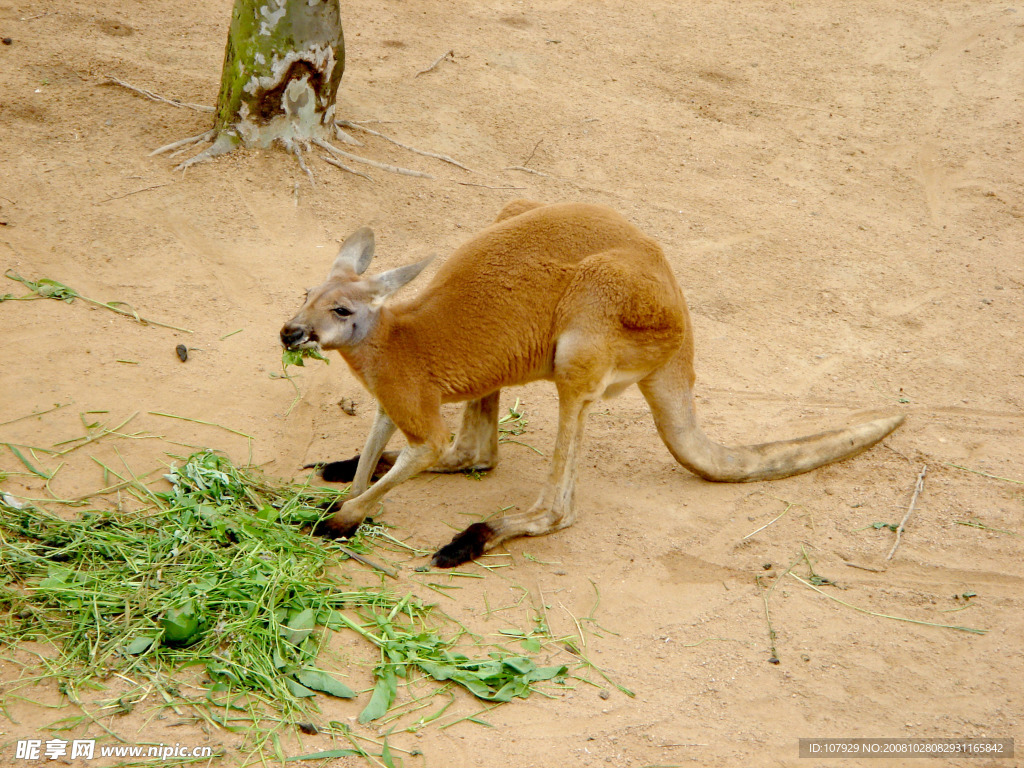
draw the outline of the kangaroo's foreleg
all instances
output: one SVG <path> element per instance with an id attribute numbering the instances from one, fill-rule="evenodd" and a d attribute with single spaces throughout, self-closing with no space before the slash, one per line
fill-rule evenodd
<path id="1" fill-rule="evenodd" d="M 376 482 L 360 495 L 345 502 L 317 527 L 315 534 L 331 538 L 340 537 L 351 537 L 359 525 L 376 507 L 385 494 L 404 481 L 429 468 L 436 460 L 440 452 L 440 446 L 434 442 L 407 445 L 399 454 L 395 465 Z"/>
<path id="2" fill-rule="evenodd" d="M 447 440 L 447 432 L 439 411 L 433 408 L 424 411 L 410 424 L 402 427 L 409 444 L 398 454 L 394 465 L 375 483 L 367 488 L 371 475 L 388 440 L 396 430 L 396 422 L 379 407 L 377 416 L 366 442 L 352 490 L 359 493 L 346 501 L 318 526 L 316 533 L 330 537 L 350 536 L 358 526 L 376 507 L 385 494 L 406 480 L 427 469 L 437 461 Z"/>
<path id="3" fill-rule="evenodd" d="M 394 421 L 379 406 L 362 452 L 359 457 L 358 464 L 349 495 L 350 500 L 360 495 L 367 490 L 387 443 L 393 435 L 396 429 Z"/>
<path id="4" fill-rule="evenodd" d="M 467 402 L 463 414 L 459 430 L 454 440 L 445 451 L 438 463 L 430 468 L 431 472 L 457 472 L 471 470 L 490 470 L 498 463 L 498 423 L 500 394 L 500 390 L 479 399 Z"/>
<path id="5" fill-rule="evenodd" d="M 321 477 L 327 482 L 353 482 L 350 492 L 351 498 L 365 491 L 373 477 L 382 476 L 393 466 L 399 455 L 398 451 L 384 452 L 387 443 L 394 433 L 396 425 L 379 406 L 362 452 L 351 459 L 329 462 L 320 466 Z"/>

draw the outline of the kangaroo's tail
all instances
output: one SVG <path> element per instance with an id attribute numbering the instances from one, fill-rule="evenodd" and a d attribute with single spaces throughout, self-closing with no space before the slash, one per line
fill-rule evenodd
<path id="1" fill-rule="evenodd" d="M 724 482 L 743 482 L 778 479 L 802 473 L 832 462 L 852 456 L 874 445 L 896 429 L 905 418 L 902 414 L 866 421 L 839 429 L 794 439 L 746 446 L 724 446 L 713 441 L 704 433 L 697 420 L 691 385 L 678 372 L 663 368 L 639 384 L 651 407 L 659 434 L 677 461 L 689 470 L 706 480 Z"/>

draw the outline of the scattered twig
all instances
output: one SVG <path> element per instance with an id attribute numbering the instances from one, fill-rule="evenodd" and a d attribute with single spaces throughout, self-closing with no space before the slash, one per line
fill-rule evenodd
<path id="1" fill-rule="evenodd" d="M 442 55 L 427 68 L 417 72 L 414 76 L 416 77 L 430 72 L 437 68 L 442 62 L 448 59 L 454 59 L 454 49 L 450 49 Z"/>
<path id="2" fill-rule="evenodd" d="M 1016 484 L 1024 485 L 1024 481 L 998 476 L 978 470 L 951 463 L 947 463 L 946 466 L 947 466 L 983 476 L 988 478 Z"/>
<path id="3" fill-rule="evenodd" d="M 223 425 L 208 421 L 161 412 L 157 412 L 149 411 L 150 415 L 158 416 L 210 426 L 216 427 L 237 435 L 253 440 L 256 439 L 251 435 L 231 428 Z"/>
<path id="4" fill-rule="evenodd" d="M 158 184 L 132 191 L 123 194 L 112 196 L 94 203 L 92 205 L 97 205 L 116 200 L 125 198 L 132 195 L 170 185 L 170 181 L 166 183 Z"/>
<path id="5" fill-rule="evenodd" d="M 397 572 L 359 554 L 344 546 L 339 546 L 340 551 L 352 559 L 387 575 L 393 579 L 398 580 L 399 577 Z"/>
<path id="6" fill-rule="evenodd" d="M 908 520 L 913 512 L 918 498 L 923 489 L 924 481 L 927 471 L 927 465 L 923 465 L 921 472 L 918 476 L 913 494 L 906 513 L 896 530 L 896 537 L 893 545 L 886 558 L 887 561 L 891 560 L 900 543 L 902 533 Z"/>
<path id="7" fill-rule="evenodd" d="M 0 423 L 0 427 L 6 426 L 13 423 L 23 420 L 47 414 L 68 406 L 71 403 L 66 403 L 64 404 L 55 404 L 54 407 L 41 411 L 35 412 Z"/>
<path id="8" fill-rule="evenodd" d="M 556 178 L 550 174 L 549 174 L 529 168 L 522 166 L 513 166 L 503 169 L 506 170 L 518 171 L 536 175 L 549 178 Z"/>
<path id="9" fill-rule="evenodd" d="M 56 454 L 56 456 L 63 456 L 84 446 L 90 444 L 111 434 L 118 434 L 128 423 L 134 419 L 138 412 L 136 411 L 114 428 L 110 429 L 105 427 L 95 434 L 87 437 L 80 438 L 76 438 L 75 441 L 82 440 L 78 444 L 61 451 Z"/>
<path id="10" fill-rule="evenodd" d="M 465 186 L 477 187 L 495 190 L 523 190 L 527 189 L 526 187 L 508 186 L 495 186 L 469 182 L 457 181 L 457 184 Z"/>
<path id="11" fill-rule="evenodd" d="M 184 102 L 177 100 L 168 98 L 146 89 L 134 86 L 115 77 L 107 76 L 107 80 L 102 84 L 111 85 L 116 85 L 137 93 L 151 100 L 169 104 L 173 106 L 192 109 L 197 111 L 208 112 L 215 112 L 212 106 Z"/>
<path id="12" fill-rule="evenodd" d="M 761 595 L 763 599 L 764 609 L 768 630 L 770 657 L 768 661 L 773 664 L 780 664 L 775 645 L 777 635 L 771 622 L 768 599 L 771 589 L 765 589 L 761 582 L 760 577 L 756 576 L 755 582 L 761 590 Z"/>
<path id="13" fill-rule="evenodd" d="M 386 135 L 368 128 L 362 125 L 349 121 L 336 121 L 336 126 L 340 126 L 359 130 L 374 136 L 385 140 L 402 148 L 419 155 L 436 159 L 446 162 L 467 171 L 473 172 L 475 171 L 449 156 L 418 149 L 398 141 Z"/>
<path id="14" fill-rule="evenodd" d="M 818 593 L 840 604 L 857 611 L 868 615 L 916 624 L 957 630 L 981 635 L 986 634 L 988 630 L 936 623 L 885 614 L 868 610 L 844 601 L 832 595 L 805 581 L 794 574 L 790 573 L 791 577 Z"/>
<path id="15" fill-rule="evenodd" d="M 48 11 L 28 17 L 23 17 L 21 20 L 22 22 L 29 21 L 41 18 L 52 15 L 55 15 L 59 13 L 59 11 Z"/>
<path id="16" fill-rule="evenodd" d="M 776 517 L 764 525 L 748 534 L 741 539 L 742 542 L 765 529 L 783 517 L 795 505 L 791 502 L 789 502 L 784 510 Z"/>
<path id="17" fill-rule="evenodd" d="M 522 162 L 521 167 L 527 167 L 529 163 L 534 157 L 539 147 L 544 140 L 544 137 L 541 137 L 536 143 L 527 159 Z"/>
<path id="18" fill-rule="evenodd" d="M 849 561 L 843 561 L 846 566 L 863 570 L 876 573 L 883 573 L 887 570 L 884 568 L 880 568 L 856 563 Z"/>
<path id="19" fill-rule="evenodd" d="M 954 521 L 956 524 L 969 527 L 1005 534 L 1017 537 L 1021 535 L 1011 530 L 995 528 L 984 524 L 978 521 Z"/>

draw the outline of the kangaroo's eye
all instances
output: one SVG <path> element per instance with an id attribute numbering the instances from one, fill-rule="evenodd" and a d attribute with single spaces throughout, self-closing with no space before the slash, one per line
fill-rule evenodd
<path id="1" fill-rule="evenodd" d="M 347 317 L 351 315 L 352 311 L 345 307 L 336 307 L 331 310 L 334 314 L 340 317 Z"/>

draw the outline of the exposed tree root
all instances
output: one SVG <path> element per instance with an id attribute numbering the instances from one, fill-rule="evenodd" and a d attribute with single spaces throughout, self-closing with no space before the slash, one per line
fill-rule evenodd
<path id="1" fill-rule="evenodd" d="M 439 154 L 421 150 L 403 143 L 391 138 L 386 135 L 352 122 L 348 121 L 336 121 L 336 125 L 342 127 L 353 128 L 383 139 L 411 152 L 443 161 L 467 171 L 474 172 L 471 169 L 447 155 Z"/>
<path id="2" fill-rule="evenodd" d="M 314 138 L 313 143 L 339 157 L 397 174 L 423 178 L 431 179 L 434 177 L 429 174 L 371 160 L 338 149 L 326 141 Z"/>
<path id="3" fill-rule="evenodd" d="M 237 136 L 228 131 L 221 131 L 216 137 L 210 146 L 198 154 L 176 166 L 175 170 L 184 170 L 196 164 L 204 162 L 218 156 L 231 152 L 242 144 L 241 139 Z"/>
<path id="4" fill-rule="evenodd" d="M 299 166 L 315 186 L 315 179 L 302 154 L 310 149 L 311 144 L 318 146 L 336 157 L 320 156 L 331 165 L 373 182 L 372 177 L 340 162 L 339 158 L 366 165 L 392 173 L 414 177 L 432 179 L 430 174 L 368 159 L 339 149 L 323 139 L 315 137 L 305 138 L 294 136 L 290 138 L 282 137 L 276 140 L 296 157 Z M 245 143 L 240 135 L 230 129 L 218 132 L 212 129 L 162 146 L 152 151 L 149 156 L 167 154 L 172 159 L 205 142 L 213 142 L 210 146 L 192 157 L 178 164 L 174 170 L 182 170 L 232 151 Z M 415 154 L 443 161 L 466 171 L 475 172 L 470 168 L 449 156 L 419 149 L 396 140 L 382 133 L 350 121 L 336 121 L 333 126 L 336 139 L 345 144 L 358 147 L 365 146 L 344 129 L 354 129 L 382 139 Z M 127 83 L 116 78 L 108 77 L 106 83 L 117 85 L 152 100 L 178 107 L 213 112 L 213 108 L 179 101 Z"/>
<path id="5" fill-rule="evenodd" d="M 371 181 L 372 177 L 356 170 L 339 160 L 345 160 L 366 165 L 388 172 L 417 178 L 434 179 L 431 174 L 373 160 L 341 150 L 325 140 L 318 138 L 301 139 L 296 137 L 288 140 L 282 139 L 277 141 L 295 156 L 300 167 L 315 185 L 314 176 L 305 162 L 302 152 L 314 144 L 334 156 L 322 155 L 323 160 L 336 167 Z M 212 129 L 199 134 L 167 144 L 151 152 L 150 156 L 168 153 L 173 158 L 201 143 L 212 141 L 211 145 L 194 156 L 178 164 L 174 170 L 183 170 L 234 150 L 243 144 L 242 139 L 231 130 L 223 131 L 218 134 Z M 378 132 L 355 123 L 341 121 L 336 128 L 336 135 L 339 141 L 356 146 L 364 145 L 342 130 L 342 126 L 356 129 L 385 140 L 415 154 L 440 160 L 472 173 L 473 170 L 449 156 L 418 149 L 398 141 Z"/>
<path id="6" fill-rule="evenodd" d="M 322 155 L 321 158 L 327 163 L 372 182 L 374 180 L 370 176 L 354 169 L 327 155 Z"/>
<path id="7" fill-rule="evenodd" d="M 212 129 L 199 134 L 171 143 L 157 149 L 151 152 L 150 157 L 168 152 L 173 152 L 172 157 L 179 153 L 172 151 L 176 150 L 181 151 L 195 144 L 205 141 L 211 141 L 215 135 Z"/>
<path id="8" fill-rule="evenodd" d="M 149 90 L 135 86 L 112 76 L 107 76 L 105 84 L 116 85 L 139 94 L 151 100 L 169 104 L 174 106 L 206 112 L 215 112 L 214 108 L 207 105 L 189 103 L 165 97 Z"/>

